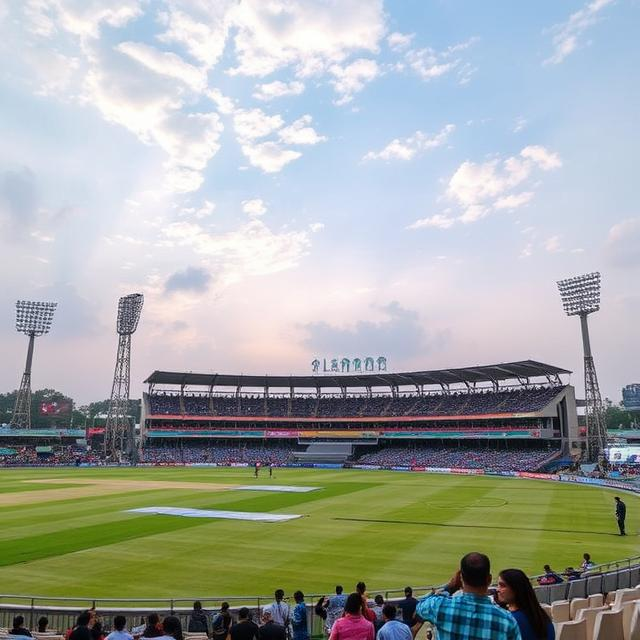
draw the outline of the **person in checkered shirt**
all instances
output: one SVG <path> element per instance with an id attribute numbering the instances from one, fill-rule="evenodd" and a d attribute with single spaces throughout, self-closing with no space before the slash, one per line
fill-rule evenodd
<path id="1" fill-rule="evenodd" d="M 486 555 L 474 552 L 466 555 L 461 560 L 460 569 L 456 572 L 442 592 L 429 595 L 420 600 L 416 608 L 417 617 L 434 625 L 437 630 L 438 640 L 522 640 L 517 622 L 510 613 L 494 604 L 488 595 L 488 588 L 491 584 L 490 561 Z M 452 597 L 458 590 L 462 590 L 462 594 Z"/>

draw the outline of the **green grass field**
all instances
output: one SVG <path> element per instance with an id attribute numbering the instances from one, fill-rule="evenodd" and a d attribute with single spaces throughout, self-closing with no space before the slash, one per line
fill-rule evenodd
<path id="1" fill-rule="evenodd" d="M 271 482 L 264 471 L 256 482 L 251 469 L 195 468 L 121 469 L 18 469 L 0 470 L 0 592 L 60 596 L 129 597 L 173 597 L 270 594 L 279 585 L 289 593 L 298 588 L 309 593 L 329 592 L 337 582 L 349 588 L 363 578 L 372 590 L 433 584 L 448 579 L 462 554 L 475 549 L 489 554 L 495 571 L 512 565 L 537 574 L 546 561 L 559 570 L 578 563 L 586 550 L 599 563 L 638 554 L 639 498 L 626 495 L 628 538 L 617 537 L 612 490 L 531 480 L 386 472 L 277 469 Z M 197 519 L 126 513 L 127 508 L 163 506 L 304 514 L 304 518 L 282 523 Z M 215 485 L 281 484 L 323 487 L 319 491 L 303 494 L 240 491 Z M 212 483 L 211 489 L 173 488 L 184 483 Z M 167 483 L 144 488 L 148 481 Z"/>

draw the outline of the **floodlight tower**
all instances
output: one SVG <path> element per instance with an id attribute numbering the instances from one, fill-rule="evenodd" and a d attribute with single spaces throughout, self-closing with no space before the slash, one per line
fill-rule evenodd
<path id="1" fill-rule="evenodd" d="M 57 303 L 53 302 L 41 302 L 18 300 L 16 304 L 16 330 L 28 336 L 29 340 L 25 370 L 22 377 L 20 388 L 17 394 L 14 410 L 10 425 L 19 428 L 31 428 L 31 375 L 35 338 L 47 334 L 50 330 Z"/>
<path id="2" fill-rule="evenodd" d="M 105 453 L 115 459 L 121 460 L 122 454 L 127 454 L 133 462 L 136 458 L 134 422 L 129 417 L 130 362 L 131 354 L 131 336 L 136 330 L 144 301 L 143 294 L 130 294 L 119 299 L 117 321 L 117 332 L 119 336 L 117 356 L 109 408 L 105 430 Z"/>
<path id="3" fill-rule="evenodd" d="M 601 278 L 600 273 L 596 272 L 559 281 L 557 283 L 563 303 L 564 310 L 568 316 L 580 316 L 584 356 L 584 366 L 587 432 L 587 460 L 595 462 L 603 455 L 607 440 L 607 436 L 604 410 L 600 393 L 596 370 L 592 354 L 588 326 L 588 315 L 600 310 L 600 294 Z"/>

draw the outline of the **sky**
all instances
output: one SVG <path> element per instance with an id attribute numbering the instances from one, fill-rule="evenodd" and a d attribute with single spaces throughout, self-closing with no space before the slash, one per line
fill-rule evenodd
<path id="1" fill-rule="evenodd" d="M 0 390 L 18 386 L 28 341 L 13 328 L 16 299 L 59 301 L 51 334 L 37 340 L 32 387 L 54 387 L 83 402 L 109 397 L 116 352 L 115 318 L 119 296 L 139 291 L 146 297 L 141 320 L 133 339 L 132 396 L 140 395 L 145 377 L 155 370 L 237 373 L 309 374 L 313 358 L 385 356 L 391 371 L 415 371 L 532 359 L 571 369 L 573 384 L 583 386 L 579 321 L 564 316 L 555 281 L 594 270 L 602 273 L 602 310 L 590 318 L 593 349 L 603 394 L 619 402 L 621 387 L 640 380 L 640 206 L 637 198 L 640 96 L 639 0 L 542 0 L 536 3 L 455 0 L 0 0 Z"/>

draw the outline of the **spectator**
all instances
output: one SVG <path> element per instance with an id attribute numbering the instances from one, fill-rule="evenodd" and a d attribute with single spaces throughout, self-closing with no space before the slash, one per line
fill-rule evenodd
<path id="1" fill-rule="evenodd" d="M 375 613 L 369 608 L 368 603 L 368 598 L 365 583 L 361 581 L 357 583 L 356 588 L 356 592 L 361 595 L 362 605 L 362 612 L 365 618 L 369 621 L 373 623 L 375 620 Z"/>
<path id="2" fill-rule="evenodd" d="M 412 588 L 408 586 L 404 588 L 405 598 L 397 604 L 402 613 L 402 621 L 411 628 L 415 624 L 415 612 L 418 601 L 413 596 Z"/>
<path id="3" fill-rule="evenodd" d="M 105 636 L 102 623 L 97 617 L 94 612 L 93 624 L 90 623 L 89 628 L 90 628 L 91 636 L 93 640 L 104 640 Z"/>
<path id="4" fill-rule="evenodd" d="M 275 601 L 267 607 L 271 614 L 273 622 L 288 628 L 290 621 L 290 609 L 288 604 L 284 600 L 284 591 L 281 589 L 277 589 L 274 594 Z"/>
<path id="5" fill-rule="evenodd" d="M 396 607 L 392 604 L 388 603 L 383 606 L 383 617 L 384 623 L 378 632 L 377 636 L 377 640 L 412 640 L 412 633 L 410 628 L 403 622 L 396 619 L 397 615 Z"/>
<path id="6" fill-rule="evenodd" d="M 294 594 L 294 599 L 296 603 L 291 617 L 291 621 L 293 632 L 293 640 L 309 640 L 309 637 L 306 606 L 304 602 L 304 593 L 298 590 Z"/>
<path id="7" fill-rule="evenodd" d="M 271 611 L 267 609 L 262 613 L 262 620 L 263 624 L 260 628 L 260 636 L 261 640 L 286 640 L 286 630 L 284 626 L 273 621 Z"/>
<path id="8" fill-rule="evenodd" d="M 341 585 L 337 585 L 335 589 L 335 595 L 328 597 L 326 603 L 327 617 L 325 621 L 325 632 L 329 635 L 332 627 L 336 620 L 342 616 L 344 612 L 344 608 L 347 598 L 347 596 L 343 594 L 343 588 Z"/>
<path id="9" fill-rule="evenodd" d="M 230 630 L 232 622 L 231 616 L 229 612 L 229 602 L 222 602 L 221 605 L 220 611 L 214 619 L 212 625 L 212 634 L 213 640 L 225 640 Z"/>
<path id="10" fill-rule="evenodd" d="M 260 640 L 261 636 L 259 627 L 255 623 L 250 620 L 250 610 L 246 607 L 242 607 L 238 612 L 238 623 L 232 626 L 230 632 L 231 640 Z"/>
<path id="11" fill-rule="evenodd" d="M 564 574 L 567 579 L 567 581 L 573 581 L 579 579 L 580 579 L 581 575 L 579 571 L 578 571 L 572 567 L 567 567 L 565 570 Z"/>
<path id="12" fill-rule="evenodd" d="M 538 578 L 538 584 L 543 585 L 548 585 L 559 584 L 563 582 L 562 577 L 556 573 L 551 569 L 550 565 L 546 564 L 544 567 L 545 574 L 542 577 Z"/>
<path id="13" fill-rule="evenodd" d="M 589 553 L 584 553 L 583 556 L 583 561 L 581 564 L 581 569 L 583 573 L 595 567 L 595 563 L 591 561 L 591 557 Z"/>
<path id="14" fill-rule="evenodd" d="M 506 569 L 499 574 L 498 583 L 498 599 L 500 603 L 505 604 L 517 622 L 523 640 L 555 640 L 555 633 L 553 623 L 541 607 L 534 592 L 530 582 L 525 573 L 518 569 Z"/>
<path id="15" fill-rule="evenodd" d="M 345 606 L 345 612 L 344 616 L 336 621 L 333 626 L 329 640 L 375 640 L 375 635 L 373 623 L 364 617 L 362 604 L 363 594 L 359 592 L 354 592 L 348 596 Z"/>
<path id="16" fill-rule="evenodd" d="M 145 638 L 156 638 L 164 635 L 164 634 L 158 613 L 152 613 L 147 616 L 147 624 L 143 632 L 142 637 Z"/>
<path id="17" fill-rule="evenodd" d="M 374 597 L 374 604 L 371 608 L 376 617 L 374 623 L 374 630 L 377 632 L 381 628 L 384 623 L 383 616 L 384 597 L 379 594 Z"/>
<path id="18" fill-rule="evenodd" d="M 184 640 L 181 622 L 179 618 L 175 616 L 166 616 L 163 620 L 162 625 L 164 633 L 163 640 Z"/>
<path id="19" fill-rule="evenodd" d="M 438 640 L 456 640 L 462 638 L 466 640 L 520 640 L 520 634 L 517 623 L 510 613 L 496 606 L 488 596 L 488 588 L 491 583 L 490 562 L 486 555 L 479 553 L 469 553 L 462 558 L 459 569 L 450 580 L 442 593 L 428 595 L 419 601 L 416 610 L 416 614 L 436 627 Z M 461 588 L 463 592 L 460 597 L 450 597 Z"/>
<path id="20" fill-rule="evenodd" d="M 28 629 L 24 627 L 24 618 L 22 615 L 18 615 L 13 618 L 13 625 L 11 630 L 7 633 L 15 636 L 32 637 L 31 633 Z"/>
<path id="21" fill-rule="evenodd" d="M 69 636 L 69 640 L 92 640 L 91 631 L 89 627 L 92 617 L 90 611 L 85 611 L 78 616 L 75 627 L 74 627 Z"/>
<path id="22" fill-rule="evenodd" d="M 126 624 L 126 618 L 121 615 L 116 615 L 113 620 L 114 631 L 113 631 L 107 636 L 106 640 L 133 640 L 132 635 L 125 630 Z"/>
<path id="23" fill-rule="evenodd" d="M 195 601 L 193 604 L 193 608 L 188 625 L 188 632 L 193 633 L 205 633 L 208 635 L 209 631 L 208 626 L 208 618 L 202 609 L 202 605 L 200 601 Z"/>
<path id="24" fill-rule="evenodd" d="M 41 616 L 38 620 L 38 633 L 47 633 L 48 619 L 46 616 Z"/>

